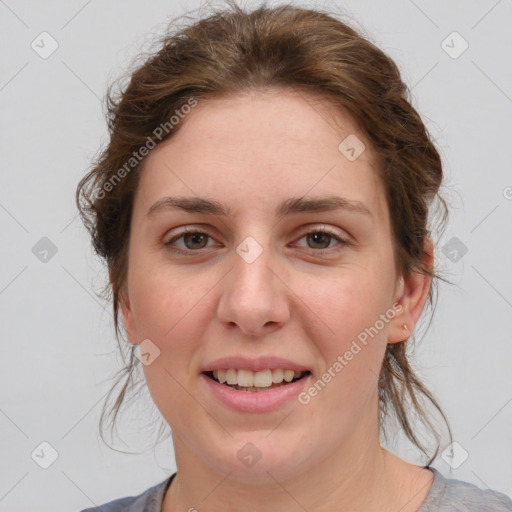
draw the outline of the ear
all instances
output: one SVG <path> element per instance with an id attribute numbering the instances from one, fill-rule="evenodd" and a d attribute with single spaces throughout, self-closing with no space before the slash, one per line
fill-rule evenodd
<path id="1" fill-rule="evenodd" d="M 398 304 L 402 307 L 395 317 L 391 320 L 388 335 L 388 343 L 396 343 L 408 339 L 420 315 L 428 294 L 431 284 L 431 280 L 430 276 L 417 272 L 412 272 L 408 277 L 400 276 L 394 299 L 393 304 Z M 433 245 L 431 239 L 427 237 L 425 239 L 422 259 L 423 265 L 427 270 L 432 270 L 433 266 Z"/>
<path id="2" fill-rule="evenodd" d="M 119 308 L 126 333 L 129 342 L 134 345 L 138 344 L 138 339 L 136 331 L 133 312 L 131 304 L 129 298 L 127 287 L 123 285 L 119 291 Z M 110 272 L 110 281 L 112 284 L 112 275 Z"/>

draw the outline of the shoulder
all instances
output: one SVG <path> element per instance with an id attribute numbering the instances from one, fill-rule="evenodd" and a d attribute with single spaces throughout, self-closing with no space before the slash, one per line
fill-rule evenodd
<path id="1" fill-rule="evenodd" d="M 512 512 L 512 500 L 506 495 L 500 492 L 488 489 L 482 489 L 471 483 L 445 477 L 438 471 L 434 468 L 430 468 L 434 474 L 434 481 L 428 496 L 418 512 L 432 512 L 436 511 L 449 512 Z"/>
<path id="2" fill-rule="evenodd" d="M 161 512 L 161 506 L 163 495 L 170 484 L 176 473 L 158 484 L 148 489 L 136 496 L 125 497 L 114 500 L 99 506 L 83 510 L 80 512 Z"/>

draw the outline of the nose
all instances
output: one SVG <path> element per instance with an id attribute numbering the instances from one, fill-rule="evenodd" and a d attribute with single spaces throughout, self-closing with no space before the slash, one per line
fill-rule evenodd
<path id="1" fill-rule="evenodd" d="M 259 337 L 266 335 L 280 328 L 286 323 L 290 316 L 289 288 L 285 285 L 286 277 L 271 256 L 269 249 L 265 249 L 252 263 L 247 261 L 237 253 L 233 254 L 234 267 L 226 276 L 222 283 L 222 293 L 217 312 L 218 318 L 223 324 L 232 328 L 236 325 L 245 335 Z"/>

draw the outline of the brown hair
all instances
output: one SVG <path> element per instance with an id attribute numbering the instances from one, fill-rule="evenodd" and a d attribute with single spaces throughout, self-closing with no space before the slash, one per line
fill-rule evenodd
<path id="1" fill-rule="evenodd" d="M 414 271 L 425 273 L 436 279 L 442 279 L 437 273 L 422 266 L 423 244 L 429 233 L 428 216 L 436 199 L 443 227 L 447 217 L 446 203 L 438 194 L 443 175 L 440 157 L 420 117 L 411 104 L 407 88 L 395 63 L 372 43 L 346 24 L 323 11 L 286 5 L 270 8 L 265 4 L 248 13 L 229 0 L 228 7 L 164 36 L 159 50 L 148 57 L 130 76 L 129 84 L 115 96 L 110 85 L 106 98 L 110 141 L 78 185 L 76 199 L 81 217 L 92 238 L 94 249 L 107 262 L 110 279 L 103 293 L 112 293 L 115 333 L 122 353 L 128 349 L 129 358 L 111 390 L 124 381 L 122 388 L 111 410 L 113 426 L 138 364 L 134 353 L 135 347 L 121 346 L 118 316 L 121 295 L 127 272 L 127 255 L 133 199 L 140 173 L 140 161 L 132 157 L 152 140 L 152 146 L 170 138 L 181 126 L 168 121 L 191 101 L 272 87 L 290 88 L 323 97 L 335 106 L 347 109 L 367 136 L 377 156 L 377 170 L 383 183 L 391 220 L 397 271 L 404 275 Z M 380 426 L 392 409 L 408 438 L 427 456 L 426 451 L 415 432 L 408 411 L 412 405 L 422 423 L 436 437 L 437 447 L 428 464 L 438 455 L 440 436 L 420 403 L 420 398 L 427 399 L 441 415 L 451 435 L 450 427 L 439 405 L 411 368 L 406 351 L 408 341 L 388 344 L 379 379 Z M 426 302 L 432 309 L 436 282 L 433 278 Z M 106 408 L 104 404 L 101 420 L 102 427 Z"/>

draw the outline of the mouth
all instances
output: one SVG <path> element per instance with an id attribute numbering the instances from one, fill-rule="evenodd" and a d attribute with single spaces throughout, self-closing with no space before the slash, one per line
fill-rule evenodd
<path id="1" fill-rule="evenodd" d="M 306 379 L 312 373 L 308 370 L 304 371 L 300 371 L 277 369 L 270 369 L 257 372 L 252 372 L 251 370 L 228 368 L 230 369 L 219 369 L 211 371 L 201 372 L 208 378 L 218 383 L 235 390 L 252 393 L 267 391 L 281 387 L 287 386 L 300 380 Z"/>

